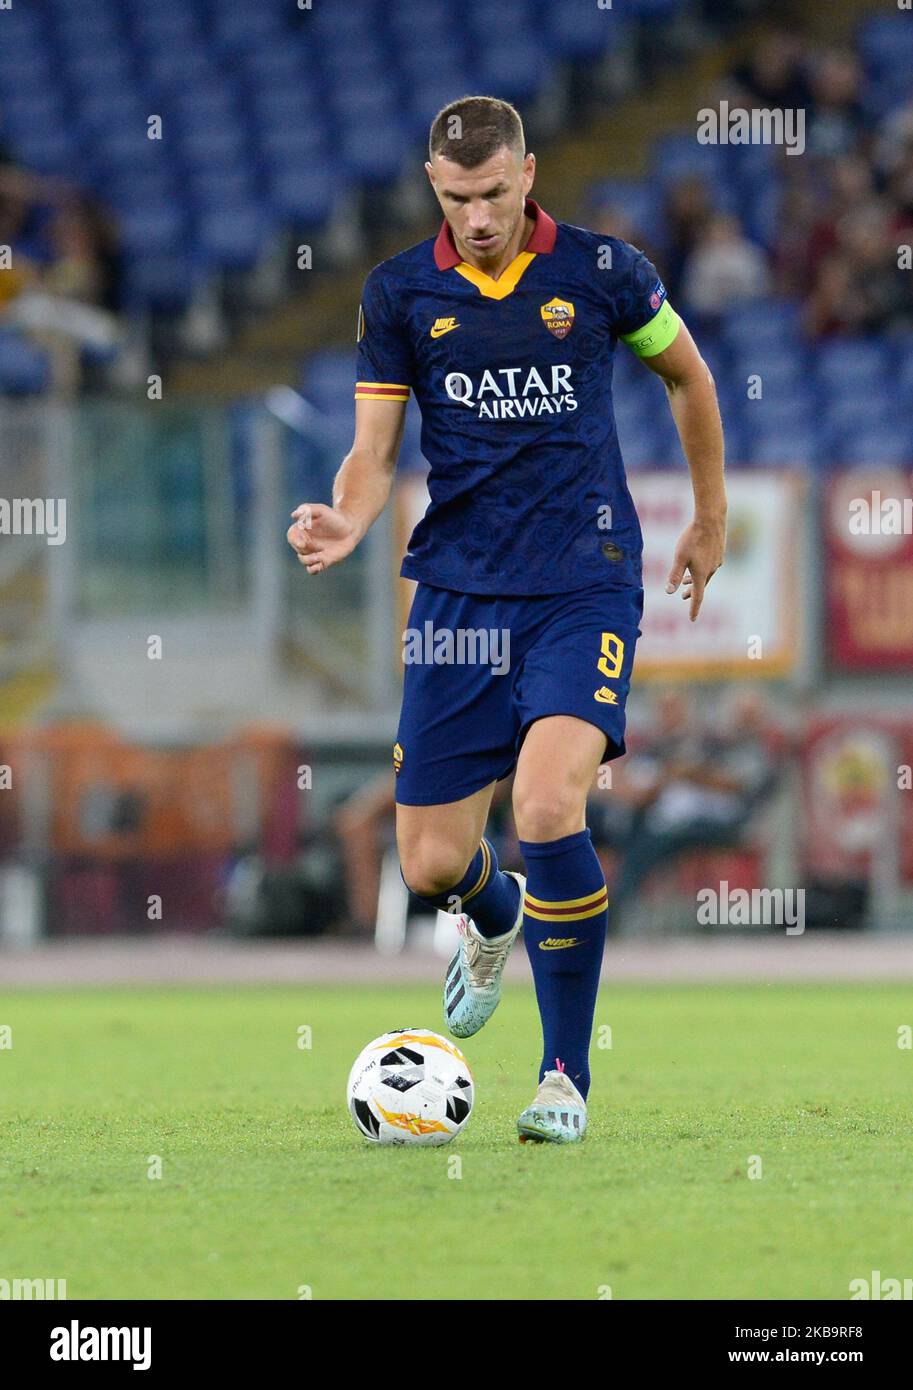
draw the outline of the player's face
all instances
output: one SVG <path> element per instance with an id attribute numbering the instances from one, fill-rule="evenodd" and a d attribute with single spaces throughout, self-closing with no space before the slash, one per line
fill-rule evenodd
<path id="1" fill-rule="evenodd" d="M 483 164 L 469 170 L 439 155 L 426 165 L 429 177 L 452 232 L 457 249 L 466 260 L 481 267 L 493 267 L 503 260 L 507 253 L 515 254 L 514 242 L 519 241 L 526 196 L 532 186 L 535 169 L 535 157 L 530 153 L 521 162 L 514 152 L 505 146 Z"/>

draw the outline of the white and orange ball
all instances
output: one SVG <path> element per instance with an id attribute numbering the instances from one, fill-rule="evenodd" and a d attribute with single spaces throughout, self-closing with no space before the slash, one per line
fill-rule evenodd
<path id="1" fill-rule="evenodd" d="M 347 1090 L 348 1109 L 359 1132 L 369 1141 L 389 1145 L 439 1145 L 449 1142 L 467 1124 L 474 1101 L 474 1082 L 465 1056 L 452 1042 L 427 1029 L 409 1028 L 385 1033 L 368 1044 L 358 1056 L 349 1075 Z"/>

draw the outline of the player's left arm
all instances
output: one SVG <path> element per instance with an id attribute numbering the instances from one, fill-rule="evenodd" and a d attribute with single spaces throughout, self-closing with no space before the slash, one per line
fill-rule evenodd
<path id="1" fill-rule="evenodd" d="M 724 451 L 722 425 L 712 376 L 685 324 L 679 319 L 679 326 L 672 341 L 662 351 L 650 354 L 638 353 L 642 361 L 663 380 L 683 450 L 690 470 L 694 499 L 694 519 L 679 538 L 666 587 L 666 593 L 674 594 L 684 582 L 681 598 L 690 600 L 690 619 L 695 622 L 700 610 L 706 585 L 724 560 L 727 504 L 724 477 Z"/>

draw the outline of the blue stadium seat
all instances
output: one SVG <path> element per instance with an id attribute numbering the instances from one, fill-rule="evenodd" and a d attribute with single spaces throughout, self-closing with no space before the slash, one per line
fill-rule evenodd
<path id="1" fill-rule="evenodd" d="M 722 328 L 723 339 L 734 350 L 761 351 L 774 350 L 781 345 L 797 342 L 800 330 L 800 310 L 798 305 L 792 301 L 777 299 L 768 299 L 741 306 L 724 316 Z"/>
<path id="2" fill-rule="evenodd" d="M 793 435 L 801 435 L 807 432 L 818 432 L 814 414 L 800 399 L 793 397 L 781 401 L 767 398 L 758 401 L 744 400 L 735 405 L 731 415 L 723 417 L 727 424 L 740 425 L 744 433 L 746 442 L 756 437 L 772 438 L 777 436 L 786 444 Z"/>
<path id="3" fill-rule="evenodd" d="M 240 4 L 225 0 L 224 4 L 217 5 L 210 13 L 211 31 L 219 47 L 229 51 L 244 49 L 251 44 L 283 37 L 279 13 L 263 3 L 253 6 L 244 0 Z"/>
<path id="4" fill-rule="evenodd" d="M 305 56 L 297 45 L 285 39 L 280 43 L 269 42 L 255 46 L 238 54 L 237 61 L 242 68 L 255 79 L 264 84 L 267 91 L 273 84 L 283 82 L 297 84 L 300 96 L 304 98 L 307 94 L 307 86 L 304 80 L 308 67 Z"/>
<path id="5" fill-rule="evenodd" d="M 861 28 L 859 39 L 860 54 L 869 72 L 877 79 L 887 70 L 905 66 L 908 72 L 913 63 L 913 28 L 908 17 L 900 13 L 876 15 L 865 21 Z"/>
<path id="6" fill-rule="evenodd" d="M 600 182 L 591 188 L 590 199 L 595 209 L 617 209 L 621 211 L 644 240 L 654 245 L 661 245 L 665 237 L 665 230 L 662 206 L 663 197 L 661 188 L 655 181 L 648 179 L 631 179 L 618 178 Z"/>
<path id="7" fill-rule="evenodd" d="M 183 92 L 197 90 L 210 78 L 212 70 L 208 56 L 200 48 L 174 48 L 170 47 L 147 54 L 144 66 L 154 89 L 177 95 Z"/>
<path id="8" fill-rule="evenodd" d="M 895 423 L 894 397 L 883 389 L 873 388 L 869 390 L 842 392 L 825 398 L 821 403 L 823 410 L 823 427 L 832 437 L 862 430 L 879 432 L 886 424 L 891 425 Z"/>
<path id="9" fill-rule="evenodd" d="M 24 130 L 15 133 L 7 128 L 4 132 L 11 149 L 19 161 L 39 174 L 87 178 L 87 172 L 83 166 L 82 153 L 72 133 L 64 128 Z"/>
<path id="10" fill-rule="evenodd" d="M 222 204 L 237 205 L 244 203 L 251 204 L 257 202 L 255 182 L 245 164 L 232 162 L 227 165 L 203 166 L 196 168 L 186 176 L 186 188 L 185 201 L 204 211 L 212 210 Z"/>
<path id="11" fill-rule="evenodd" d="M 590 0 L 563 0 L 562 4 L 552 4 L 545 7 L 542 17 L 547 27 L 548 51 L 556 56 L 580 60 L 592 60 L 607 50 L 617 39 L 623 20 L 619 12 L 600 8 Z"/>
<path id="12" fill-rule="evenodd" d="M 137 81 L 128 53 L 124 50 L 104 46 L 100 48 L 92 48 L 79 53 L 69 52 L 67 63 L 67 77 L 77 90 L 96 90 L 100 87 L 115 88 L 119 86 L 126 88 Z"/>
<path id="13" fill-rule="evenodd" d="M 189 254 L 168 253 L 135 255 L 127 259 L 124 272 L 124 303 L 128 311 L 144 313 L 150 310 L 172 313 L 179 312 L 187 307 L 202 282 L 202 275 Z"/>
<path id="14" fill-rule="evenodd" d="M 135 207 L 144 208 L 156 207 L 169 208 L 179 208 L 181 203 L 180 191 L 165 169 L 119 172 L 104 182 L 104 197 L 116 212 L 127 211 Z"/>
<path id="15" fill-rule="evenodd" d="M 743 225 L 747 235 L 763 247 L 771 250 L 776 244 L 780 230 L 783 202 L 783 189 L 779 183 L 767 181 L 759 184 L 742 204 L 736 195 L 731 211 L 741 211 Z"/>
<path id="16" fill-rule="evenodd" d="M 197 221 L 195 245 L 204 264 L 223 270 L 246 270 L 257 264 L 269 246 L 272 229 L 265 213 L 256 202 L 225 205 L 202 214 Z"/>
<path id="17" fill-rule="evenodd" d="M 791 396 L 801 389 L 806 370 L 805 355 L 798 349 L 779 340 L 756 345 L 740 344 L 728 361 L 728 372 L 747 400 L 749 378 L 758 377 L 760 382 L 752 383 L 760 389 L 762 399 L 769 399 L 773 396 Z"/>
<path id="18" fill-rule="evenodd" d="M 31 343 L 16 330 L 0 329 L 0 396 L 20 396 L 40 394 L 50 387 L 51 374 L 49 359 L 43 351 Z"/>
<path id="19" fill-rule="evenodd" d="M 315 162 L 322 163 L 329 159 L 329 148 L 322 129 L 307 125 L 292 124 L 284 127 L 271 127 L 262 131 L 257 141 L 257 148 L 261 159 L 270 165 L 301 164 Z"/>
<path id="20" fill-rule="evenodd" d="M 455 20 L 454 8 L 444 0 L 422 0 L 417 4 L 410 5 L 398 4 L 388 4 L 383 7 L 385 24 L 397 42 L 408 39 L 412 34 L 421 33 L 434 40 L 444 50 L 447 46 L 447 39 L 451 38 Z"/>
<path id="21" fill-rule="evenodd" d="M 368 120 L 347 122 L 341 131 L 340 150 L 343 161 L 351 176 L 368 186 L 384 185 L 397 178 L 402 169 L 406 155 L 406 146 L 397 124 L 387 121 L 380 127 Z"/>
<path id="22" fill-rule="evenodd" d="M 142 205 L 135 203 L 130 207 L 121 211 L 119 215 L 119 230 L 122 249 L 129 256 L 135 253 L 142 255 L 153 253 L 161 255 L 180 252 L 186 233 L 184 211 L 172 202 Z"/>
<path id="23" fill-rule="evenodd" d="M 277 216 L 300 226 L 318 228 L 325 224 L 332 214 L 336 197 L 341 190 L 338 177 L 329 166 L 315 167 L 306 169 L 278 168 L 271 171 L 267 179 L 269 204 Z"/>
<path id="24" fill-rule="evenodd" d="M 836 461 L 860 466 L 873 465 L 888 465 L 913 468 L 913 441 L 909 429 L 887 426 L 865 430 L 847 437 L 840 457 Z"/>
<path id="25" fill-rule="evenodd" d="M 746 438 L 744 453 L 746 461 L 756 466 L 773 467 L 788 467 L 793 466 L 812 467 L 821 465 L 824 457 L 824 452 L 817 433 L 810 429 L 803 433 L 792 431 L 785 437 L 781 430 L 759 432 Z"/>
<path id="26" fill-rule="evenodd" d="M 543 82 L 546 75 L 546 57 L 538 43 L 515 38 L 486 43 L 477 53 L 480 77 L 485 90 L 495 90 L 504 95 L 505 99 L 520 103 L 530 100 Z"/>
<path id="27" fill-rule="evenodd" d="M 889 380 L 888 360 L 884 344 L 880 341 L 871 339 L 847 338 L 824 343 L 818 350 L 816 365 L 817 377 L 822 389 L 834 394 L 841 393 L 854 393 L 872 386 L 883 387 Z"/>
<path id="28" fill-rule="evenodd" d="M 653 170 L 660 183 L 666 187 L 684 177 L 699 176 L 718 194 L 724 193 L 730 181 L 730 171 L 734 163 L 730 147 L 721 145 L 699 144 L 696 138 L 696 130 L 674 131 L 660 138 L 655 144 L 652 161 Z"/>
<path id="29" fill-rule="evenodd" d="M 316 408 L 327 413 L 340 408 L 339 402 L 343 402 L 350 419 L 356 374 L 356 354 L 354 348 L 344 349 L 339 348 L 315 354 L 307 359 L 302 373 L 301 392 Z"/>
<path id="30" fill-rule="evenodd" d="M 181 158 L 188 168 L 212 169 L 218 166 L 229 168 L 245 158 L 247 149 L 246 132 L 241 124 L 221 124 L 213 125 L 202 124 L 187 126 L 179 132 L 177 141 Z"/>

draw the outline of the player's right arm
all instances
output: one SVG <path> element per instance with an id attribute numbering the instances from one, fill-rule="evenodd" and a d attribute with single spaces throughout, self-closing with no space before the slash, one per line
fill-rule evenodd
<path id="1" fill-rule="evenodd" d="M 334 481 L 332 506 L 320 503 L 301 503 L 292 514 L 293 521 L 286 538 L 309 574 L 317 574 L 346 558 L 354 549 L 383 510 L 388 500 L 404 429 L 406 406 L 404 401 L 358 398 L 356 402 L 356 431 L 352 448 L 344 460 Z"/>
<path id="2" fill-rule="evenodd" d="M 287 537 L 309 574 L 317 574 L 348 556 L 380 514 L 388 500 L 402 438 L 413 373 L 412 355 L 403 317 L 403 297 L 386 264 L 376 267 L 367 278 L 359 311 L 357 333 L 356 430 L 354 443 L 335 478 L 332 507 L 318 503 L 305 503 L 295 509 Z"/>

